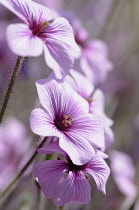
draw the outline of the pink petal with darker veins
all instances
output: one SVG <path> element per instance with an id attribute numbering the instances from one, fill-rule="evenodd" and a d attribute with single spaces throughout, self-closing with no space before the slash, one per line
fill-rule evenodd
<path id="1" fill-rule="evenodd" d="M 91 196 L 91 188 L 87 180 L 83 174 L 81 173 L 83 172 L 78 172 L 78 174 L 76 174 L 71 171 L 70 171 L 65 179 L 60 183 L 57 194 L 57 197 L 54 198 L 55 203 L 59 206 L 62 206 L 71 201 L 76 202 L 83 204 L 87 204 L 90 202 Z"/>
<path id="2" fill-rule="evenodd" d="M 86 115 L 82 115 L 77 118 L 75 122 L 73 120 L 74 132 L 80 133 L 78 134 L 85 139 L 86 139 L 95 147 L 99 148 L 104 147 L 104 132 L 102 123 L 98 116 L 94 114 L 90 114 Z"/>
<path id="3" fill-rule="evenodd" d="M 64 150 L 62 150 L 59 146 L 59 141 L 54 141 L 56 142 L 49 143 L 48 145 L 44 145 L 43 147 L 38 149 L 38 153 L 41 154 L 51 154 L 56 152 L 61 153 L 62 153 L 66 156 L 67 155 Z"/>
<path id="4" fill-rule="evenodd" d="M 7 39 L 10 49 L 16 54 L 22 56 L 38 56 L 42 54 L 43 50 L 43 43 L 41 39 L 34 35 L 33 35 L 28 26 L 29 25 L 21 24 L 12 24 L 8 26 L 7 31 Z"/>
<path id="5" fill-rule="evenodd" d="M 1 0 L 0 3 L 16 15 L 20 18 L 26 23 L 30 23 L 34 20 L 38 22 L 43 21 L 41 20 L 49 21 L 53 18 L 51 13 L 49 9 L 46 7 L 42 5 L 36 3 L 31 0 Z M 42 18 L 44 19 L 41 19 Z"/>
<path id="6" fill-rule="evenodd" d="M 65 44 L 66 44 L 69 49 L 70 51 L 71 49 L 72 56 L 73 54 L 75 58 L 80 52 L 80 50 L 78 46 L 75 41 L 73 33 L 73 29 L 72 28 L 69 24 L 68 20 L 64 19 L 66 18 L 59 17 L 61 18 L 58 18 L 51 23 L 47 28 L 47 37 L 61 42 Z"/>
<path id="7" fill-rule="evenodd" d="M 57 78 L 60 79 L 66 76 L 69 72 L 73 65 L 74 59 L 73 61 L 73 56 L 71 55 L 67 46 L 61 42 L 57 40 L 49 38 L 47 38 L 44 47 L 44 52 L 45 60 L 47 64 L 54 72 Z"/>
<path id="8" fill-rule="evenodd" d="M 46 136 L 56 136 L 60 137 L 61 136 L 60 133 L 56 127 L 53 121 L 53 120 L 47 111 L 42 110 L 44 109 L 39 108 L 38 109 L 34 109 L 31 113 L 30 120 L 30 124 L 31 128 L 34 133 L 45 137 Z"/>
<path id="9" fill-rule="evenodd" d="M 70 75 L 67 75 L 67 77 L 65 77 L 65 81 L 69 82 L 69 83 L 72 87 L 73 88 L 79 93 L 77 94 L 80 94 L 83 98 L 88 99 L 90 97 L 94 90 L 94 86 L 92 82 L 86 77 L 79 72 L 75 70 L 71 69 L 70 71 Z"/>
<path id="10" fill-rule="evenodd" d="M 52 198 L 57 197 L 57 192 L 59 185 L 66 170 L 66 166 L 64 161 L 58 160 L 60 161 L 54 160 L 46 160 L 48 161 L 37 162 L 39 163 L 35 164 L 34 171 L 34 175 L 37 179 L 45 196 L 49 199 Z"/>
<path id="11" fill-rule="evenodd" d="M 83 170 L 91 174 L 95 181 L 97 186 L 97 189 L 103 193 L 106 194 L 105 187 L 106 183 L 110 173 L 110 170 L 108 166 L 104 160 L 98 155 L 96 155 L 96 156 L 92 158 L 92 160 L 87 163 L 86 166 L 85 170 Z"/>
<path id="12" fill-rule="evenodd" d="M 86 163 L 87 162 L 92 159 L 92 158 L 95 154 L 95 150 L 94 149 L 89 142 L 80 135 L 80 133 L 73 130 L 74 131 L 68 132 L 66 132 L 59 140 L 59 144 L 62 149 L 67 153 L 74 164 L 78 165 L 82 165 Z"/>
<path id="13" fill-rule="evenodd" d="M 89 110 L 89 106 L 87 102 L 71 88 L 69 84 L 66 83 L 62 84 L 58 84 L 55 80 L 47 79 L 41 79 L 36 82 L 36 85 L 40 101 L 42 105 L 52 116 L 57 115 L 63 114 L 66 115 L 71 115 L 72 117 L 77 116 L 75 117 L 85 114 L 87 114 Z M 69 105 L 70 103 L 70 107 Z"/>

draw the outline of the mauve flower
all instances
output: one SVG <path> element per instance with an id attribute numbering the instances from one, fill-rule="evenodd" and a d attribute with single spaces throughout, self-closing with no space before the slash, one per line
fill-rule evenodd
<path id="1" fill-rule="evenodd" d="M 110 146 L 110 145 L 114 140 L 114 134 L 111 128 L 112 125 L 113 127 L 113 120 L 108 117 L 105 113 L 105 98 L 103 93 L 100 89 L 96 89 L 92 97 L 92 102 L 90 99 L 90 113 L 93 113 L 99 116 L 101 119 L 103 123 L 104 129 L 104 134 L 105 144 L 103 148 L 101 149 L 104 151 L 106 151 L 104 150 Z"/>
<path id="2" fill-rule="evenodd" d="M 27 138 L 26 130 L 23 124 L 14 118 L 10 118 L 7 122 L 3 127 L 0 127 L 0 190 L 7 186 L 7 185 L 16 173 L 21 164 L 23 164 L 24 158 L 28 151 L 29 152 L 30 152 L 28 139 Z"/>
<path id="3" fill-rule="evenodd" d="M 97 84 L 106 80 L 107 76 L 108 73 L 113 69 L 113 65 L 111 61 L 108 58 L 108 48 L 106 44 L 102 40 L 96 39 L 90 40 L 89 34 L 88 33 L 83 27 L 81 22 L 72 14 L 65 12 L 61 14 L 68 19 L 73 29 L 75 40 L 79 47 L 80 47 L 81 53 L 78 59 L 75 63 L 74 68 L 78 70 L 81 70 L 88 78 L 90 80 L 94 83 L 92 84 Z"/>
<path id="4" fill-rule="evenodd" d="M 109 168 L 106 163 L 101 156 L 97 151 L 93 158 L 85 164 L 79 166 L 74 164 L 69 157 L 63 150 L 59 148 L 58 141 L 57 142 L 51 143 L 45 147 L 39 149 L 38 152 L 42 154 L 49 154 L 55 152 L 63 153 L 65 161 L 61 160 L 61 156 L 56 160 L 50 160 L 39 162 L 35 164 L 34 175 L 37 179 L 45 196 L 49 199 L 52 198 L 57 206 L 62 206 L 71 201 L 83 204 L 89 203 L 91 198 L 91 188 L 88 181 L 87 173 L 89 173 L 94 179 L 96 183 L 98 190 L 105 194 L 105 186 L 110 172 Z"/>
<path id="5" fill-rule="evenodd" d="M 43 136 L 58 136 L 59 140 L 60 147 L 69 155 L 73 163 L 80 165 L 84 164 L 91 159 L 95 152 L 94 148 L 99 148 L 104 146 L 104 134 L 103 127 L 101 122 L 95 114 L 89 114 L 89 106 L 87 102 L 78 94 L 72 89 L 68 83 L 59 84 L 54 80 L 47 79 L 43 79 L 36 82 L 37 89 L 40 101 L 44 109 L 39 108 L 32 111 L 30 119 L 30 123 L 32 131 L 37 134 Z"/>
<path id="6" fill-rule="evenodd" d="M 85 43 L 84 44 L 82 48 L 82 53 L 80 59 L 80 65 L 84 74 L 95 84 L 102 82 L 105 80 L 106 80 L 108 72 L 110 72 L 111 71 L 113 67 L 112 63 L 108 60 L 108 51 L 107 46 L 103 41 L 99 40 L 92 40 Z"/>
<path id="7" fill-rule="evenodd" d="M 88 101 L 89 99 L 92 95 L 94 91 L 94 86 L 92 82 L 85 76 L 81 73 L 73 69 L 71 69 L 70 72 L 70 74 L 65 77 L 64 80 L 65 81 L 67 81 L 73 89 L 85 99 Z M 54 73 L 53 76 L 52 74 L 51 74 L 53 78 Z"/>
<path id="8" fill-rule="evenodd" d="M 70 75 L 67 75 L 64 80 L 68 82 L 75 91 L 88 101 L 89 105 L 89 111 L 90 113 L 98 115 L 102 121 L 104 128 L 104 136 L 105 144 L 103 148 L 102 149 L 103 151 L 112 143 L 114 139 L 114 135 L 112 130 L 111 127 L 113 125 L 113 121 L 109 118 L 107 116 L 105 113 L 105 100 L 103 92 L 99 89 L 94 90 L 94 86 L 92 82 L 86 77 L 79 72 L 76 71 L 72 69 L 71 71 L 70 69 Z"/>
<path id="9" fill-rule="evenodd" d="M 22 56 L 37 56 L 41 55 L 44 49 L 45 60 L 49 67 L 54 70 L 57 78 L 61 78 L 66 75 L 67 75 L 70 69 L 73 65 L 73 58 L 75 54 L 80 50 L 74 40 L 73 32 L 72 28 L 69 23 L 65 18 L 58 18 L 53 20 L 52 14 L 48 8 L 42 5 L 36 3 L 30 0 L 1 0 L 0 3 L 3 5 L 15 14 L 26 23 L 24 24 L 19 23 L 17 24 L 12 24 L 8 26 L 7 31 L 7 39 L 10 49 L 16 54 Z"/>
<path id="10" fill-rule="evenodd" d="M 131 198 L 135 197 L 137 192 L 137 188 L 133 182 L 135 174 L 135 169 L 133 165 L 133 163 L 131 157 L 123 152 L 114 150 L 115 151 L 111 151 L 110 156 L 110 164 L 113 176 L 113 177 L 120 192 L 126 196 L 126 197 Z"/>

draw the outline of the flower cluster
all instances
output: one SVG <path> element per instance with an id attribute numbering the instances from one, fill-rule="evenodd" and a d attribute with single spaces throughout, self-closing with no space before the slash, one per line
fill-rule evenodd
<path id="1" fill-rule="evenodd" d="M 34 173 L 43 191 L 47 198 L 53 198 L 56 204 L 60 206 L 65 205 L 68 201 L 73 201 L 81 203 L 90 203 L 91 192 L 90 187 L 88 184 L 88 180 L 82 172 L 85 171 L 91 174 L 96 182 L 98 190 L 99 190 L 105 193 L 105 186 L 109 173 L 109 168 L 104 160 L 107 156 L 99 150 L 105 149 L 107 140 L 104 136 L 104 130 L 106 134 L 108 129 L 104 129 L 103 122 L 106 117 L 102 111 L 99 115 L 94 107 L 94 113 L 91 113 L 89 107 L 89 102 L 75 91 L 67 82 L 58 83 L 56 80 L 50 78 L 39 80 L 36 83 L 39 99 L 43 108 L 34 109 L 31 114 L 30 121 L 31 128 L 33 132 L 43 137 L 48 136 L 57 137 L 57 140 L 41 149 L 39 149 L 39 153 L 52 153 L 57 152 L 64 153 L 66 160 L 66 162 L 60 159 L 41 162 L 36 164 Z M 65 179 L 63 174 L 67 174 Z"/>
<path id="2" fill-rule="evenodd" d="M 30 117 L 30 125 L 32 132 L 42 137 L 51 137 L 51 142 L 47 143 L 43 147 L 38 149 L 39 154 L 54 154 L 54 160 L 46 160 L 35 164 L 34 171 L 34 175 L 46 197 L 53 199 L 56 205 L 62 206 L 71 201 L 83 204 L 89 203 L 91 199 L 91 187 L 89 184 L 90 175 L 95 180 L 98 190 L 106 194 L 105 186 L 110 173 L 110 169 L 105 160 L 108 156 L 104 152 L 112 142 L 114 137 L 111 127 L 114 122 L 105 115 L 105 103 L 103 91 L 95 86 L 105 80 L 109 71 L 112 70 L 112 64 L 108 59 L 108 50 L 106 44 L 100 40 L 94 40 L 88 41 L 89 37 L 88 34 L 77 19 L 68 20 L 57 14 L 58 18 L 54 18 L 53 14 L 48 8 L 30 0 L 1 0 L 0 3 L 21 19 L 25 23 L 20 23 L 12 24 L 8 26 L 6 35 L 8 44 L 12 52 L 19 56 L 25 57 L 38 56 L 44 52 L 45 61 L 49 68 L 53 70 L 55 74 L 51 73 L 47 79 L 40 79 L 36 81 L 37 90 L 41 107 L 33 110 Z M 76 65 L 77 71 L 73 69 Z M 75 58 L 75 66 L 73 66 Z"/>

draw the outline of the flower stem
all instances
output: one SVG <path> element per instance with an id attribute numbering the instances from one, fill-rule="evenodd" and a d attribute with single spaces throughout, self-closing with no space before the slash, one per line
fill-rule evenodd
<path id="1" fill-rule="evenodd" d="M 0 195 L 0 197 L 1 199 L 4 195 L 5 197 L 5 195 L 12 187 L 18 180 L 23 174 L 33 161 L 37 155 L 38 154 L 37 149 L 42 147 L 46 141 L 47 139 L 47 137 L 45 137 L 35 151 L 29 160 L 26 164 L 17 175 L 13 180 L 7 187 Z"/>
<path id="2" fill-rule="evenodd" d="M 59 209 L 60 210 L 64 210 L 64 206 L 60 206 Z"/>
<path id="3" fill-rule="evenodd" d="M 8 102 L 13 88 L 16 77 L 17 76 L 20 65 L 23 58 L 24 57 L 18 56 L 14 69 L 12 75 L 8 89 L 3 103 L 0 113 L 0 124 L 1 124 L 5 111 L 7 107 Z"/>

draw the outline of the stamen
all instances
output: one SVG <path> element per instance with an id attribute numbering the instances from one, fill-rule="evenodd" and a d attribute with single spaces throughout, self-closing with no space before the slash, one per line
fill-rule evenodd
<path id="1" fill-rule="evenodd" d="M 64 115 L 62 116 L 66 119 L 62 120 L 62 122 L 66 128 L 67 126 L 72 124 L 72 120 L 74 120 L 69 116 L 71 115 L 66 115 L 68 116 Z"/>
<path id="2" fill-rule="evenodd" d="M 49 25 L 49 23 L 44 21 L 42 21 L 42 27 L 40 28 L 40 32 L 42 30 Z"/>
<path id="3" fill-rule="evenodd" d="M 91 97 L 90 97 L 86 99 L 90 104 L 92 101 L 93 101 Z"/>

